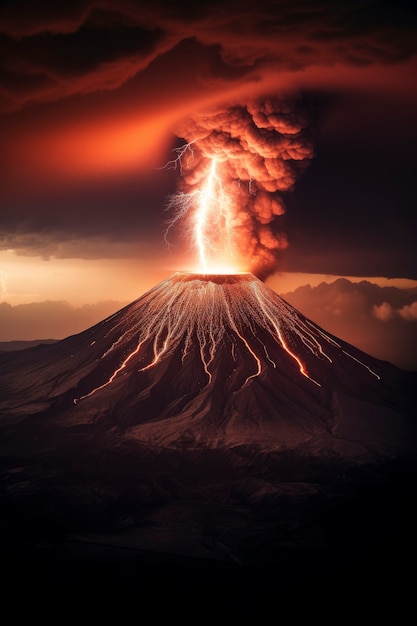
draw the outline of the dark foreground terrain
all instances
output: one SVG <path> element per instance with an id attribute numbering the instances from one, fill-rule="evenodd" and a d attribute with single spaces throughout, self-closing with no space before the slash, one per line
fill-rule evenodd
<path id="1" fill-rule="evenodd" d="M 105 615 L 113 609 L 120 617 L 123 611 L 151 609 L 154 616 L 230 615 L 259 617 L 289 609 L 295 618 L 301 611 L 323 616 L 336 606 L 338 615 L 365 610 L 399 618 L 413 603 L 416 550 L 416 495 L 417 461 L 413 458 L 383 458 L 371 462 L 312 457 L 302 449 L 267 454 L 245 446 L 227 450 L 175 450 L 152 448 L 89 424 L 68 429 L 46 428 L 32 418 L 25 427 L 2 429 L 1 544 L 4 606 L 24 600 L 47 616 L 53 598 L 60 601 L 61 610 L 70 611 L 80 607 Z"/>

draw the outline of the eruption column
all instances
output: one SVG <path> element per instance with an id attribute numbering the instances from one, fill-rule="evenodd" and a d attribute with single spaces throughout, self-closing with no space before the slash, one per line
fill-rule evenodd
<path id="1" fill-rule="evenodd" d="M 175 150 L 177 157 L 168 162 L 166 167 L 179 168 L 178 192 L 170 197 L 167 209 L 175 210 L 167 229 L 186 221 L 181 233 L 189 236 L 192 227 L 191 239 L 197 249 L 200 270 L 221 273 L 240 270 L 249 271 L 263 279 L 276 270 L 279 254 L 288 244 L 286 235 L 281 231 L 279 218 L 285 213 L 284 194 L 293 190 L 295 183 L 314 155 L 308 129 L 310 123 L 308 106 L 275 98 L 238 104 L 220 105 L 211 110 L 199 112 L 179 125 L 175 132 L 187 142 Z"/>

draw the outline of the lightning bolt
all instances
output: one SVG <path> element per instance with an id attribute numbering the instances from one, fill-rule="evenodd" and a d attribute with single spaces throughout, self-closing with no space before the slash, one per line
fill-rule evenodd
<path id="1" fill-rule="evenodd" d="M 182 233 L 192 242 L 196 252 L 197 260 L 195 270 L 200 273 L 208 272 L 213 273 L 236 273 L 240 270 L 235 252 L 233 226 L 232 202 L 224 188 L 219 170 L 220 162 L 216 159 L 206 159 L 207 165 L 205 178 L 201 188 L 190 193 L 177 192 L 169 197 L 166 209 L 173 215 L 167 222 L 164 238 L 168 246 L 171 246 L 170 233 L 174 226 L 180 226 Z M 191 144 L 187 144 L 175 149 L 177 156 L 166 164 L 166 168 L 179 168 L 182 175 L 183 169 L 183 159 L 190 153 L 192 159 L 194 155 Z"/>
<path id="2" fill-rule="evenodd" d="M 183 161 L 185 157 L 189 154 L 191 161 L 194 159 L 194 152 L 192 146 L 194 144 L 194 140 L 181 146 L 173 149 L 177 156 L 166 163 L 165 166 L 154 168 L 158 170 L 167 169 L 179 169 L 181 176 L 183 173 Z"/>
<path id="3" fill-rule="evenodd" d="M 216 178 L 216 162 L 213 158 L 206 185 L 202 192 L 198 208 L 196 212 L 195 223 L 195 238 L 199 256 L 201 271 L 207 271 L 208 267 L 207 254 L 207 247 L 209 243 L 207 236 L 208 217 L 211 209 L 211 205 L 214 200 L 214 189 Z"/>

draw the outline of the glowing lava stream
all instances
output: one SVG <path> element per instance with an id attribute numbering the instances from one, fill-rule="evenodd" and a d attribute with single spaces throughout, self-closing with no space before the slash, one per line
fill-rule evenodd
<path id="1" fill-rule="evenodd" d="M 333 361 L 324 351 L 326 346 L 350 357 L 375 377 L 380 377 L 366 365 L 345 351 L 330 337 L 302 316 L 273 291 L 250 273 L 229 275 L 197 274 L 177 272 L 154 287 L 125 310 L 113 316 L 114 326 L 112 330 L 118 338 L 100 358 L 105 359 L 125 346 L 134 344 L 135 348 L 121 360 L 120 364 L 106 381 L 79 398 L 74 398 L 74 404 L 111 384 L 123 374 L 129 365 L 130 371 L 143 372 L 152 368 L 179 349 L 183 362 L 193 348 L 197 348 L 202 366 L 207 378 L 206 386 L 212 383 L 213 376 L 212 365 L 217 353 L 221 355 L 225 342 L 231 344 L 231 355 L 235 363 L 244 351 L 255 366 L 240 387 L 244 386 L 251 380 L 262 375 L 265 368 L 277 365 L 270 356 L 261 336 L 269 337 L 268 346 L 278 344 L 296 364 L 300 374 L 316 385 L 321 386 L 319 382 L 311 378 L 299 353 L 290 348 L 290 343 L 305 346 L 301 354 L 311 354 L 322 360 Z"/>

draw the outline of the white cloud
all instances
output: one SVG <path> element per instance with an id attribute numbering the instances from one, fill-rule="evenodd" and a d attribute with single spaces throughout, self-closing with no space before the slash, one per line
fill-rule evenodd
<path id="1" fill-rule="evenodd" d="M 417 301 L 414 301 L 413 303 L 409 305 L 405 305 L 405 306 L 398 310 L 398 314 L 404 319 L 408 321 L 417 321 Z"/>
<path id="2" fill-rule="evenodd" d="M 399 317 L 407 321 L 412 322 L 417 321 L 417 301 L 415 301 L 409 305 L 405 305 L 400 308 L 394 308 L 389 302 L 384 302 L 379 305 L 374 305 L 372 311 L 374 316 L 378 319 L 385 322 L 391 320 L 395 317 Z"/>
<path id="3" fill-rule="evenodd" d="M 387 302 L 383 302 L 382 304 L 378 305 L 374 305 L 372 309 L 373 315 L 378 319 L 382 321 L 388 321 L 394 317 L 395 311 L 391 304 Z"/>

